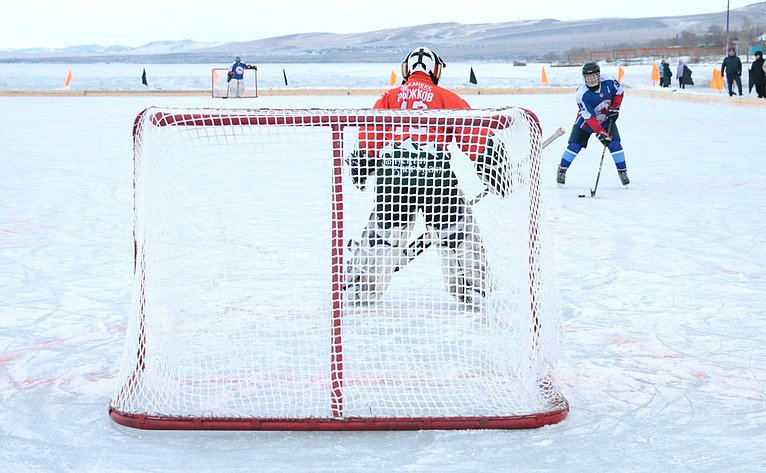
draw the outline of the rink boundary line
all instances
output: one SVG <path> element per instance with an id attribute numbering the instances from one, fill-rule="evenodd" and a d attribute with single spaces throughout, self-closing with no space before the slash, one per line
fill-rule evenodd
<path id="1" fill-rule="evenodd" d="M 728 93 L 723 92 L 719 94 L 709 93 L 690 93 L 679 91 L 676 89 L 668 89 L 660 90 L 626 87 L 627 93 L 631 96 L 636 96 L 669 100 L 683 101 L 697 103 L 708 103 L 747 106 L 766 106 L 766 99 L 758 99 L 757 97 L 745 96 L 728 96 Z"/>
<path id="2" fill-rule="evenodd" d="M 699 103 L 714 103 L 745 106 L 766 106 L 766 100 L 750 96 L 736 96 L 730 97 L 724 92 L 719 94 L 688 92 L 675 89 L 648 89 L 625 86 L 629 96 L 634 96 Z M 210 90 L 158 90 L 154 89 L 144 90 L 0 90 L 0 96 L 36 96 L 51 97 L 126 96 L 211 96 Z M 462 87 L 450 88 L 460 95 L 530 95 L 573 94 L 576 87 L 563 87 L 552 86 L 544 87 L 496 88 Z M 260 97 L 273 96 L 360 96 L 364 95 L 377 96 L 382 95 L 389 88 L 351 89 L 262 89 L 258 91 Z M 255 97 L 240 99 L 245 103 Z"/>

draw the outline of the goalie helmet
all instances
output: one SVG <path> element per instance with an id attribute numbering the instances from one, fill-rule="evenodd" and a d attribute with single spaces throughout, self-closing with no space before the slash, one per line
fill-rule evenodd
<path id="1" fill-rule="evenodd" d="M 428 48 L 423 47 L 419 47 L 410 52 L 406 57 L 402 63 L 402 75 L 405 81 L 409 78 L 410 74 L 417 71 L 421 71 L 427 73 L 431 78 L 435 84 L 438 84 L 442 69 L 447 66 L 442 59 L 434 52 Z"/>
<path id="2" fill-rule="evenodd" d="M 599 65 L 595 62 L 588 62 L 583 65 L 582 72 L 585 84 L 590 88 L 597 88 L 600 83 L 600 69 Z"/>

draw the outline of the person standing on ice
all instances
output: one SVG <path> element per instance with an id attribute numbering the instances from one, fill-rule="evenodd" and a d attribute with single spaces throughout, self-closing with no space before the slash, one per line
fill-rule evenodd
<path id="1" fill-rule="evenodd" d="M 766 63 L 764 63 L 763 54 L 761 50 L 757 50 L 754 54 L 755 59 L 752 63 L 749 71 L 750 77 L 750 93 L 753 87 L 755 87 L 758 98 L 766 98 Z"/>
<path id="2" fill-rule="evenodd" d="M 666 60 L 663 58 L 660 65 L 660 83 L 661 87 L 667 88 L 671 85 L 672 73 L 670 67 Z"/>
<path id="3" fill-rule="evenodd" d="M 721 70 L 721 74 L 726 76 L 729 95 L 734 96 L 735 94 L 733 88 L 734 83 L 736 83 L 738 90 L 738 95 L 742 97 L 742 85 L 741 81 L 742 65 L 740 58 L 736 54 L 735 48 L 731 45 L 728 50 L 728 55 L 723 59 Z"/>
<path id="4" fill-rule="evenodd" d="M 347 268 L 344 276 L 345 300 L 351 303 L 366 303 L 376 301 L 387 288 L 393 274 L 407 258 L 408 241 L 418 214 L 423 213 L 428 235 L 440 252 L 444 282 L 447 291 L 463 303 L 476 305 L 492 290 L 492 284 L 484 247 L 470 207 L 450 166 L 451 155 L 446 146 L 453 141 L 474 163 L 474 168 L 490 193 L 505 198 L 511 191 L 510 173 L 504 145 L 486 129 L 472 128 L 455 128 L 451 133 L 439 126 L 398 126 L 368 125 L 360 128 L 358 146 L 346 160 L 353 183 L 363 191 L 370 176 L 374 181 L 376 197 L 374 209 L 358 243 L 351 240 L 346 257 Z M 409 53 L 402 63 L 403 84 L 385 93 L 374 105 L 373 109 L 470 109 L 469 103 L 453 92 L 437 85 L 445 62 L 430 48 L 420 47 Z"/>
<path id="5" fill-rule="evenodd" d="M 572 128 L 567 147 L 564 152 L 557 173 L 557 182 L 560 186 L 565 184 L 566 172 L 581 149 L 586 148 L 589 139 L 593 133 L 603 145 L 608 148 L 613 159 L 622 185 L 627 186 L 630 182 L 627 173 L 627 167 L 618 129 L 616 123 L 624 94 L 621 84 L 614 78 L 610 76 L 601 76 L 599 65 L 595 62 L 586 62 L 582 69 L 584 83 L 577 88 L 575 95 L 578 111 L 575 123 Z"/>
<path id="6" fill-rule="evenodd" d="M 229 71 L 227 80 L 229 83 L 227 96 L 231 96 L 232 91 L 234 93 L 234 97 L 239 98 L 243 98 L 245 86 L 244 83 L 244 73 L 246 69 L 255 69 L 255 66 L 243 63 L 238 55 Z"/>
<path id="7" fill-rule="evenodd" d="M 676 75 L 679 85 L 680 89 L 685 89 L 686 81 L 685 83 L 684 77 L 685 69 L 686 67 L 682 59 L 679 58 L 677 64 Z"/>

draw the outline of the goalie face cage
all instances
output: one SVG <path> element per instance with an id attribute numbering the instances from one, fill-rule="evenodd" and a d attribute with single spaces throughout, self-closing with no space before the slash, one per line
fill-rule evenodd
<path id="1" fill-rule="evenodd" d="M 567 416 L 568 404 L 549 377 L 561 331 L 559 302 L 542 214 L 540 175 L 540 127 L 533 113 L 517 108 L 490 110 L 186 110 L 148 108 L 137 117 L 134 128 L 135 178 L 135 285 L 118 385 L 109 407 L 111 419 L 126 426 L 151 429 L 378 430 L 529 428 L 559 422 Z M 485 189 L 469 157 L 476 149 L 456 144 L 481 142 L 469 134 L 488 128 L 505 147 L 512 191 L 505 199 L 491 193 L 451 221 L 419 200 L 441 192 L 433 186 L 448 183 L 452 202 L 466 201 Z M 433 154 L 400 155 L 382 149 L 364 192 L 353 186 L 347 159 L 360 144 L 360 129 L 373 125 L 388 146 L 408 133 L 411 144 L 422 133 L 438 137 L 450 159 L 433 167 Z M 375 238 L 362 237 L 378 198 L 382 198 L 384 215 L 395 207 L 410 216 L 406 224 L 386 222 Z M 351 300 L 349 281 L 354 270 L 379 285 L 376 297 L 357 304 Z M 426 180 L 405 200 L 392 193 L 406 191 L 400 176 L 414 170 L 417 177 L 448 169 L 456 179 Z M 406 265 L 400 250 L 424 234 L 435 242 Z M 455 296 L 468 281 L 486 293 L 469 304 Z M 348 245 L 348 240 L 357 240 L 356 254 Z M 480 268 L 471 274 L 459 268 Z M 460 207 L 445 205 L 446 213 Z"/>
<path id="2" fill-rule="evenodd" d="M 227 81 L 229 69 L 225 68 L 213 68 L 211 74 L 211 98 L 237 98 L 237 92 L 234 81 Z M 258 80 L 257 69 L 245 69 L 241 83 L 240 98 L 258 98 Z"/>

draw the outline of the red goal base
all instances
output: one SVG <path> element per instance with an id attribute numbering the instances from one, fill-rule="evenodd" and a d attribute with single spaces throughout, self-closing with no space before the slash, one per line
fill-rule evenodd
<path id="1" fill-rule="evenodd" d="M 160 416 L 127 414 L 110 407 L 109 414 L 113 421 L 127 427 L 150 430 L 236 430 L 291 431 L 377 431 L 400 430 L 459 430 L 482 429 L 522 429 L 537 428 L 547 425 L 559 423 L 567 417 L 569 410 L 569 404 L 565 400 L 557 410 L 541 414 L 501 417 L 486 417 L 392 418 L 296 419 L 250 419 L 228 418 L 166 417 Z"/>

